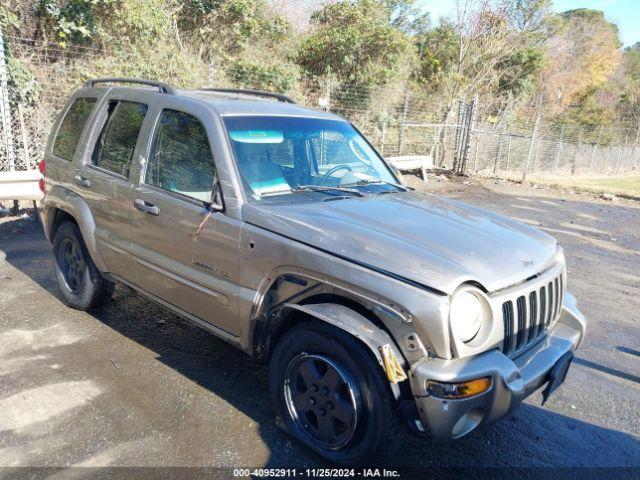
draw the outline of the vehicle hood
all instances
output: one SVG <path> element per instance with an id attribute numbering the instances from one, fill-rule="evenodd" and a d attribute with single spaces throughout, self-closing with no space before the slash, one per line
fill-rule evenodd
<path id="1" fill-rule="evenodd" d="M 554 238 L 523 223 L 453 200 L 429 194 L 406 192 L 310 203 L 245 204 L 243 208 L 244 221 L 335 255 L 412 281 L 450 295 L 462 282 L 477 281 L 490 292 L 515 284 L 545 269 L 553 260 L 558 248 Z"/>

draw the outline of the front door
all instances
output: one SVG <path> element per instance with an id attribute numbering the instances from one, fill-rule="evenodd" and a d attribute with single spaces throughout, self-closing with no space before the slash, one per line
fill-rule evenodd
<path id="1" fill-rule="evenodd" d="M 132 241 L 131 252 L 133 263 L 129 276 L 137 286 L 171 304 L 233 335 L 239 335 L 237 316 L 237 286 L 233 280 L 237 278 L 240 223 L 221 213 L 212 213 L 198 235 L 198 228 L 209 212 L 207 206 L 211 200 L 213 186 L 216 179 L 216 168 L 205 126 L 196 116 L 180 110 L 164 109 L 159 113 L 146 164 L 141 167 L 140 183 L 133 190 L 131 217 Z"/>

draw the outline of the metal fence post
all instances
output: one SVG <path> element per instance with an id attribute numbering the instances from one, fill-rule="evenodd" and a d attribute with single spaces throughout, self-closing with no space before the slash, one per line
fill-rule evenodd
<path id="1" fill-rule="evenodd" d="M 474 158 L 474 172 L 478 172 L 478 158 L 479 148 L 480 138 L 480 134 L 477 134 L 476 137 L 475 141 Z"/>
<path id="2" fill-rule="evenodd" d="M 592 146 L 592 148 L 589 166 L 589 171 L 592 172 L 595 160 L 596 153 L 598 144 L 596 143 L 595 142 Z"/>
<path id="3" fill-rule="evenodd" d="M 596 153 L 600 143 L 602 135 L 602 126 L 599 130 L 598 136 L 596 141 L 593 145 L 591 155 L 590 162 L 590 166 L 589 168 L 591 174 L 593 171 L 595 161 Z"/>
<path id="4" fill-rule="evenodd" d="M 635 166 L 634 162 L 634 158 L 636 149 L 637 139 L 638 141 L 637 136 L 636 137 L 632 142 L 627 149 L 631 149 L 628 155 L 627 166 L 628 171 L 633 170 Z"/>
<path id="5" fill-rule="evenodd" d="M 559 140 L 557 144 L 556 152 L 553 165 L 552 168 L 552 173 L 556 171 L 559 167 L 559 163 L 560 155 L 563 149 L 563 142 L 565 125 L 563 124 L 562 123 L 561 127 Z"/>
<path id="6" fill-rule="evenodd" d="M 29 156 L 29 141 L 24 118 L 24 114 L 22 104 L 20 101 L 17 105 L 18 118 L 20 129 L 22 145 L 23 160 L 25 165 L 26 170 L 31 170 L 31 164 Z"/>
<path id="7" fill-rule="evenodd" d="M 466 124 L 466 116 L 467 112 L 466 103 L 464 99 L 460 99 L 459 102 L 458 125 L 455 140 L 455 147 L 453 163 L 452 170 L 453 168 L 454 173 L 460 173 L 461 163 L 461 159 L 462 141 Z"/>
<path id="8" fill-rule="evenodd" d="M 640 139 L 640 124 L 639 122 L 638 127 L 638 128 L 636 132 L 636 135 L 630 158 L 631 162 L 631 166 L 634 170 L 636 168 L 637 164 L 636 152 L 638 148 L 638 144 Z"/>
<path id="9" fill-rule="evenodd" d="M 464 175 L 466 173 L 468 158 L 471 146 L 471 138 L 473 134 L 473 130 L 475 126 L 475 122 L 478 102 L 480 97 L 476 94 L 473 98 L 471 103 L 469 106 L 466 120 L 467 124 L 464 133 L 460 170 L 460 174 Z"/>
<path id="10" fill-rule="evenodd" d="M 578 140 L 578 144 L 577 146 L 574 150 L 574 154 L 572 158 L 571 171 L 571 175 L 575 175 L 576 169 L 576 167 L 577 157 L 580 152 L 582 145 L 583 127 L 580 127 L 579 132 Z"/>
<path id="11" fill-rule="evenodd" d="M 405 125 L 407 118 L 409 98 L 409 90 L 407 87 L 405 94 L 403 112 L 398 134 L 398 156 L 401 156 L 404 142 L 404 135 Z"/>
<path id="12" fill-rule="evenodd" d="M 542 96 L 540 96 L 537 109 L 536 118 L 529 146 L 526 160 L 524 164 L 522 175 L 522 182 L 525 182 L 529 166 L 533 152 L 533 148 L 538 132 L 541 117 L 542 103 Z"/>
<path id="13" fill-rule="evenodd" d="M 383 121 L 382 125 L 381 140 L 381 147 L 380 152 L 383 157 L 384 157 L 384 153 L 386 137 L 387 123 L 387 119 L 386 117 Z"/>
<path id="14" fill-rule="evenodd" d="M 627 148 L 628 142 L 628 133 L 625 137 L 624 146 L 619 147 L 620 151 L 616 163 L 615 172 L 620 174 L 620 170 L 622 162 L 624 158 L 624 154 Z"/>
<path id="15" fill-rule="evenodd" d="M 13 140 L 12 127 L 12 123 L 9 100 L 7 65 L 5 54 L 3 32 L 0 26 L 0 114 L 6 153 L 8 164 L 8 169 L 12 172 L 15 168 L 15 160 L 16 160 Z"/>
<path id="16" fill-rule="evenodd" d="M 493 174 L 496 175 L 498 170 L 501 157 L 502 153 L 503 141 L 503 137 L 506 132 L 506 124 L 503 117 L 503 123 L 501 131 L 498 138 L 498 147 L 496 157 L 494 163 Z"/>

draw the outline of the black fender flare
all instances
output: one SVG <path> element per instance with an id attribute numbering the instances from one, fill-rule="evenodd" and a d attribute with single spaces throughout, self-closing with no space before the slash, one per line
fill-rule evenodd
<path id="1" fill-rule="evenodd" d="M 370 351 L 378 363 L 388 381 L 392 392 L 397 400 L 401 395 L 399 383 L 390 379 L 387 370 L 384 351 L 387 351 L 386 355 L 392 354 L 400 366 L 405 379 L 408 365 L 395 342 L 388 333 L 377 326 L 364 316 L 346 306 L 334 303 L 300 304 L 287 303 L 278 307 L 278 314 L 287 313 L 293 311 L 299 312 L 313 318 L 330 324 L 346 332 L 361 341 Z"/>
<path id="2" fill-rule="evenodd" d="M 96 226 L 94 218 L 89 206 L 83 198 L 74 192 L 59 186 L 53 186 L 45 198 L 41 214 L 45 235 L 49 242 L 53 244 L 53 237 L 52 233 L 56 209 L 68 214 L 75 220 L 77 224 L 88 252 L 99 271 L 103 273 L 108 271 L 102 257 L 99 252 L 95 236 Z"/>

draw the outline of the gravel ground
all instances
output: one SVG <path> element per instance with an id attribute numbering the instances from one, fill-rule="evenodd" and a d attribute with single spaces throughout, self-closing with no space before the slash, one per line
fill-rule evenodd
<path id="1" fill-rule="evenodd" d="M 267 392 L 267 371 L 239 351 L 123 287 L 117 287 L 114 301 L 100 313 L 89 314 L 64 307 L 53 278 L 50 248 L 33 220 L 4 219 L 0 225 L 0 466 L 159 466 L 286 467 L 323 465 L 322 461 L 286 436 L 275 426 Z M 605 201 L 590 195 L 486 181 L 430 180 L 426 185 L 412 177 L 408 182 L 418 188 L 440 193 L 507 214 L 556 236 L 564 247 L 568 261 L 569 286 L 590 321 L 588 335 L 564 384 L 542 408 L 539 394 L 532 395 L 521 408 L 497 424 L 451 444 L 438 444 L 408 435 L 390 466 L 456 467 L 598 467 L 621 466 L 640 468 L 640 210 L 638 203 Z M 0 477 L 16 473 L 0 469 Z"/>

